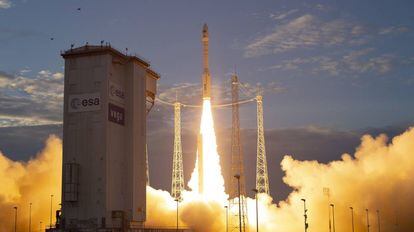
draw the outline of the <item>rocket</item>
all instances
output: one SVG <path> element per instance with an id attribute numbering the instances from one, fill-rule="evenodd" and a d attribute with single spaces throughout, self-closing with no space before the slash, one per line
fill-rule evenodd
<path id="1" fill-rule="evenodd" d="M 209 70 L 208 57 L 208 52 L 209 40 L 208 29 L 207 24 L 204 24 L 202 32 L 202 36 L 203 54 L 203 65 L 202 84 L 202 92 L 203 100 L 206 99 L 210 99 L 211 97 L 211 79 Z"/>

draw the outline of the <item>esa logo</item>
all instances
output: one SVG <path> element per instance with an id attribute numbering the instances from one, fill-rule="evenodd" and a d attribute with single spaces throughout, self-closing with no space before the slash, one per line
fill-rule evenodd
<path id="1" fill-rule="evenodd" d="M 71 107 L 75 109 L 77 109 L 81 107 L 93 106 L 94 105 L 99 105 L 99 98 L 95 98 L 83 99 L 82 100 L 78 98 L 73 98 L 71 102 Z"/>
<path id="2" fill-rule="evenodd" d="M 111 82 L 109 84 L 109 98 L 114 101 L 123 105 L 125 101 L 125 94 L 124 90 L 121 86 Z"/>
<path id="3" fill-rule="evenodd" d="M 73 95 L 69 97 L 69 103 L 70 107 L 69 108 L 69 112 L 91 111 L 100 109 L 100 98 L 99 94 L 86 94 L 82 95 Z"/>
<path id="4" fill-rule="evenodd" d="M 110 89 L 111 96 L 117 97 L 123 99 L 125 98 L 124 93 L 121 89 L 117 89 L 115 86 L 111 86 Z"/>

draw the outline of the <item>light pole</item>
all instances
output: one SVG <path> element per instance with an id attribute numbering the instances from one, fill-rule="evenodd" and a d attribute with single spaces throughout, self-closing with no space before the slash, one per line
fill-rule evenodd
<path id="1" fill-rule="evenodd" d="M 304 220 L 305 232 L 307 232 L 308 225 L 307 220 L 307 212 L 306 203 L 306 199 L 300 199 L 303 201 L 304 207 Z"/>
<path id="2" fill-rule="evenodd" d="M 350 207 L 351 213 L 351 218 L 352 228 L 352 232 L 354 232 L 354 216 L 353 207 Z"/>
<path id="3" fill-rule="evenodd" d="M 369 211 L 370 210 L 366 209 L 366 214 L 367 228 L 367 232 L 369 232 L 370 225 L 369 224 Z"/>
<path id="4" fill-rule="evenodd" d="M 14 232 L 18 231 L 17 230 L 17 215 L 18 207 L 16 206 L 14 207 L 13 207 L 15 211 L 15 215 L 14 226 Z"/>
<path id="5" fill-rule="evenodd" d="M 327 197 L 328 207 L 328 212 L 329 232 L 333 231 L 331 229 L 331 217 L 330 202 L 330 189 L 326 187 L 324 187 L 323 190 L 324 195 L 328 196 Z"/>
<path id="6" fill-rule="evenodd" d="M 176 203 L 176 231 L 178 231 L 179 222 L 178 219 L 178 213 L 179 199 L 177 198 L 175 199 Z"/>
<path id="7" fill-rule="evenodd" d="M 332 216 L 333 222 L 332 220 L 333 226 L 333 232 L 335 232 L 335 211 L 334 204 L 330 204 L 330 205 L 332 209 Z"/>
<path id="8" fill-rule="evenodd" d="M 257 189 L 253 189 L 251 190 L 255 193 L 256 207 L 256 232 L 260 231 L 259 230 L 259 225 L 258 220 L 259 222 L 258 217 L 258 191 Z"/>
<path id="9" fill-rule="evenodd" d="M 31 232 L 31 214 L 32 204 L 30 201 L 29 206 L 29 232 Z"/>
<path id="10" fill-rule="evenodd" d="M 51 197 L 50 200 L 51 200 L 50 203 L 50 227 L 48 228 L 52 228 L 52 207 L 53 197 L 54 195 L 53 194 L 49 196 Z"/>
<path id="11" fill-rule="evenodd" d="M 226 211 L 226 232 L 228 232 L 228 206 L 224 206 Z"/>
<path id="12" fill-rule="evenodd" d="M 41 232 L 42 228 L 42 221 L 40 221 L 39 226 L 39 232 Z"/>
<path id="13" fill-rule="evenodd" d="M 242 228 L 241 213 L 241 202 L 240 187 L 240 175 L 238 174 L 237 173 L 234 177 L 237 179 L 238 183 L 238 195 L 239 211 L 239 231 L 242 232 Z"/>
<path id="14" fill-rule="evenodd" d="M 376 210 L 377 214 L 377 218 L 378 228 L 378 232 L 380 232 L 380 214 L 379 210 Z"/>

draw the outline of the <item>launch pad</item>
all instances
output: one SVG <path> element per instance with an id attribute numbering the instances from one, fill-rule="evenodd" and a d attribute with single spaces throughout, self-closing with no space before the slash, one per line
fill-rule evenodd
<path id="1" fill-rule="evenodd" d="M 122 53 L 108 45 L 99 46 L 87 45 L 65 51 L 62 55 L 65 59 L 65 76 L 62 186 L 62 213 L 57 215 L 56 228 L 51 228 L 47 231 L 144 231 L 192 231 L 185 228 L 178 228 L 178 214 L 177 212 L 177 228 L 150 228 L 144 226 L 147 214 L 146 203 L 146 187 L 148 178 L 146 146 L 146 117 L 155 102 L 156 90 L 156 83 L 160 76 L 150 68 L 149 63 L 140 57 Z M 216 197 L 218 192 L 225 195 L 224 182 L 220 169 L 220 164 L 215 135 L 211 101 L 211 78 L 208 57 L 209 38 L 208 27 L 204 24 L 202 32 L 203 58 L 202 89 L 203 111 L 197 149 L 197 185 L 194 189 L 201 196 Z M 175 138 L 173 169 L 172 194 L 177 202 L 183 200 L 181 194 L 184 189 L 180 127 L 180 107 L 186 104 L 174 103 L 176 116 L 175 133 L 180 133 Z M 238 153 L 233 155 L 233 143 L 241 144 L 233 139 L 240 137 L 238 128 L 232 138 L 232 161 L 236 168 L 232 168 L 231 176 L 238 176 L 238 195 L 233 188 L 230 195 L 231 199 L 241 199 L 241 193 L 245 197 L 242 155 L 239 145 Z M 243 218 L 242 226 L 244 231 L 247 215 L 245 204 L 237 200 L 229 209 L 233 212 L 237 212 L 233 208 L 238 205 L 239 211 L 234 216 Z M 261 98 L 239 101 L 237 96 L 232 103 L 223 105 L 233 107 L 233 117 L 238 110 L 234 111 L 241 104 L 256 100 L 261 102 Z M 257 141 L 262 142 L 264 147 L 264 136 Z M 232 81 L 233 85 L 237 85 L 239 81 Z M 264 121 L 258 119 L 258 123 Z"/>

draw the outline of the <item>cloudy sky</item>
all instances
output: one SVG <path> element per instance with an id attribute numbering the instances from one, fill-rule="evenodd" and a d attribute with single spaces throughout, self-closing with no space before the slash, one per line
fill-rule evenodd
<path id="1" fill-rule="evenodd" d="M 201 71 L 201 26 L 207 22 L 210 30 L 210 58 L 214 89 L 214 102 L 223 104 L 229 100 L 228 86 L 230 75 L 236 70 L 245 87 L 240 98 L 249 99 L 259 90 L 264 91 L 265 122 L 272 196 L 284 195 L 287 190 L 283 190 L 279 163 L 282 155 L 289 154 L 301 159 L 315 159 L 326 161 L 339 158 L 342 152 L 353 152 L 361 134 L 368 132 L 376 134 L 383 132 L 394 134 L 413 123 L 414 109 L 411 102 L 414 97 L 414 30 L 413 1 L 296 1 L 292 0 L 234 1 L 121 1 L 110 1 L 0 0 L 0 150 L 14 159 L 26 160 L 42 147 L 43 140 L 51 133 L 60 135 L 61 131 L 64 67 L 60 52 L 73 45 L 98 44 L 103 39 L 122 51 L 135 52 L 149 60 L 154 69 L 161 74 L 159 93 L 164 100 L 171 100 L 177 91 L 180 99 L 187 103 L 196 104 L 194 96 L 198 96 Z M 172 145 L 172 109 L 158 104 L 149 117 L 149 137 L 150 165 L 170 170 Z M 254 166 L 247 167 L 249 186 L 254 184 L 255 125 L 256 127 L 255 104 L 246 104 L 240 109 L 246 160 Z M 194 133 L 197 127 L 199 111 L 183 109 L 183 137 L 187 180 L 194 161 L 195 142 Z M 229 132 L 230 110 L 218 109 L 215 113 L 219 137 L 226 138 Z M 151 172 L 154 186 L 169 188 L 169 174 Z M 222 152 L 222 164 L 227 166 L 229 142 L 219 138 L 219 148 Z M 170 139 L 171 146 L 156 146 L 161 139 Z"/>

